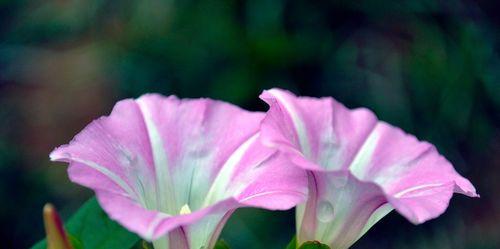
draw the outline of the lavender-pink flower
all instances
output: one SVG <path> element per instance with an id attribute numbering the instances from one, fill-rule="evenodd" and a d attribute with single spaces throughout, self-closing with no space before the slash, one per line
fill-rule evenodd
<path id="1" fill-rule="evenodd" d="M 96 119 L 82 131 L 68 144 L 55 149 L 50 155 L 51 160 L 70 163 L 68 173 L 71 180 L 94 190 L 100 204 L 110 217 L 147 240 L 152 241 L 156 249 L 212 248 L 228 218 L 237 207 L 249 206 L 270 209 L 288 209 L 305 200 L 307 192 L 307 177 L 304 171 L 298 168 L 290 168 L 287 161 L 276 150 L 261 146 L 259 129 L 264 113 L 246 111 L 227 103 L 206 99 L 179 99 L 174 96 L 166 97 L 149 93 L 135 100 L 129 99 L 118 102 L 109 116 Z"/>
<path id="2" fill-rule="evenodd" d="M 307 202 L 299 205 L 296 214 L 298 239 L 299 244 L 311 240 L 317 240 L 328 245 L 333 249 L 348 248 L 379 220 L 394 209 L 414 224 L 418 224 L 438 216 L 445 211 L 454 192 L 473 197 L 478 196 L 472 184 L 456 172 L 453 167 L 436 149 L 432 144 L 420 141 L 400 129 L 378 120 L 372 112 L 364 108 L 350 110 L 332 98 L 297 97 L 290 92 L 278 89 L 273 89 L 263 92 L 261 98 L 271 106 L 261 128 L 261 138 L 266 145 L 278 149 L 290 160 L 290 164 L 308 171 L 309 195 Z"/>

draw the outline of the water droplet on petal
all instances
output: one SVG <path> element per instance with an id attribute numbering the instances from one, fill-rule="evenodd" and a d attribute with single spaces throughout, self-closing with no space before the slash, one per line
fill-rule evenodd
<path id="1" fill-rule="evenodd" d="M 317 209 L 317 219 L 322 222 L 329 222 L 333 220 L 334 216 L 334 208 L 332 204 L 328 201 L 321 201 L 318 206 Z"/>

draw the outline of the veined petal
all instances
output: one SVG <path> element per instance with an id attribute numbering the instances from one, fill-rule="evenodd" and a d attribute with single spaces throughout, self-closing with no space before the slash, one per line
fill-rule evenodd
<path id="1" fill-rule="evenodd" d="M 476 190 L 470 182 L 458 174 L 450 163 L 442 156 L 438 152 L 432 144 L 420 141 L 413 136 L 405 133 L 400 129 L 380 121 L 370 135 L 369 143 L 371 148 L 366 150 L 365 159 L 353 162 L 350 169 L 359 179 L 375 182 L 383 188 L 389 200 L 396 210 L 412 222 L 418 224 L 438 216 L 444 212 L 454 191 L 472 197 L 477 197 Z"/>
<path id="2" fill-rule="evenodd" d="M 297 97 L 290 92 L 278 89 L 271 89 L 262 93 L 261 98 L 269 104 L 270 108 L 263 122 L 261 134 L 263 143 L 271 147 L 278 148 L 282 153 L 289 155 L 291 162 L 301 168 L 309 170 L 309 201 L 298 208 L 300 237 L 319 240 L 323 239 L 335 248 L 347 248 L 355 241 L 352 236 L 363 234 L 375 222 L 386 214 L 393 208 L 412 222 L 417 224 L 436 217 L 443 213 L 447 207 L 453 192 L 464 194 L 473 197 L 478 196 L 470 182 L 458 174 L 450 163 L 438 153 L 433 145 L 421 141 L 397 128 L 377 120 L 372 112 L 363 108 L 350 110 L 331 98 L 321 98 Z M 342 214 L 343 206 L 339 204 L 333 204 L 333 212 L 343 219 L 333 218 L 328 226 L 336 228 L 332 230 L 323 229 L 317 221 L 319 213 L 312 211 L 316 209 L 315 205 L 347 194 L 352 196 L 350 200 L 354 210 L 359 202 L 364 204 L 356 212 L 366 215 L 354 222 Z M 340 188 L 331 186 L 329 191 L 320 192 L 321 185 L 328 185 L 330 181 L 337 181 L 338 177 L 329 176 L 341 172 L 348 172 L 348 182 Z M 343 229 L 345 221 L 353 224 L 350 231 L 346 232 L 349 236 L 337 237 L 337 229 Z M 365 222 L 364 226 L 357 224 L 359 220 Z M 375 202 L 367 201 L 375 198 L 380 201 Z M 368 189 L 376 190 L 375 194 Z"/>
<path id="3" fill-rule="evenodd" d="M 139 108 L 133 100 L 124 100 L 116 104 L 110 117 L 97 119 L 90 124 L 68 144 L 59 147 L 50 154 L 51 161 L 61 161 L 70 163 L 69 174 L 71 180 L 88 187 L 96 189 L 100 189 L 138 199 L 143 196 L 140 192 L 141 186 L 150 187 L 156 184 L 153 161 L 146 128 Z"/>
<path id="4" fill-rule="evenodd" d="M 209 245 L 204 243 L 208 243 L 213 236 L 218 236 L 215 232 L 219 225 L 225 220 L 223 219 L 226 214 L 231 214 L 233 210 L 241 206 L 234 198 L 230 198 L 188 214 L 169 215 L 164 213 L 153 210 L 147 210 L 127 198 L 104 191 L 105 192 L 96 192 L 100 204 L 103 208 L 110 216 L 110 218 L 118 221 L 130 230 L 139 234 L 144 238 L 148 240 L 166 240 L 168 243 L 169 237 L 179 237 L 178 233 L 164 237 L 164 235 L 176 229 L 183 229 L 186 236 L 185 240 L 191 246 L 187 248 L 198 248 Z M 200 247 L 194 247 L 192 246 L 199 243 Z M 183 240 L 179 243 L 186 243 Z M 178 248 L 176 247 L 165 247 L 168 248 Z"/>
<path id="5" fill-rule="evenodd" d="M 166 97 L 149 93 L 135 100 L 128 99 L 118 102 L 110 115 L 92 122 L 69 143 L 58 148 L 51 153 L 51 160 L 69 162 L 68 174 L 71 180 L 95 190 L 99 202 L 111 218 L 148 240 L 155 240 L 155 248 L 185 247 L 189 248 L 212 247 L 229 215 L 239 206 L 255 206 L 273 209 L 289 208 L 304 200 L 307 192 L 305 173 L 298 169 L 283 169 L 283 157 L 274 157 L 275 150 L 261 145 L 259 130 L 264 113 L 249 112 L 227 103 L 206 99 L 195 99 L 181 100 L 174 96 Z"/>
<path id="6" fill-rule="evenodd" d="M 290 92 L 278 89 L 271 89 L 262 93 L 260 98 L 269 104 L 270 108 L 262 124 L 262 139 L 265 144 L 275 147 L 279 147 L 281 151 L 288 152 L 296 164 L 306 169 L 319 170 L 338 170 L 348 168 L 355 155 L 377 123 L 377 119 L 369 110 L 362 108 L 350 111 L 340 103 L 331 98 L 297 97 Z"/>
<path id="7" fill-rule="evenodd" d="M 286 157 L 277 153 L 274 153 L 264 161 L 255 161 L 250 158 L 259 158 L 255 153 L 262 153 L 263 150 L 254 150 L 254 153 L 247 153 L 247 160 L 254 161 L 249 164 L 243 164 L 245 168 L 242 167 L 238 173 L 234 175 L 231 181 L 240 183 L 231 187 L 230 191 L 234 191 L 237 193 L 236 197 L 239 202 L 249 206 L 253 206 L 273 210 L 284 210 L 292 208 L 299 203 L 304 201 L 307 194 L 307 176 L 305 171 L 295 168 L 291 168 Z M 255 147 L 260 147 L 260 144 L 257 140 Z"/>
<path id="8" fill-rule="evenodd" d="M 348 171 L 338 171 L 334 172 L 309 172 L 310 187 L 315 190 L 310 192 L 307 202 L 297 207 L 297 229 L 298 233 L 297 238 L 300 244 L 306 241 L 317 240 L 328 245 L 333 249 L 340 249 L 347 248 L 360 238 L 365 232 L 379 220 L 393 209 L 388 203 L 382 190 L 379 186 L 373 183 L 361 181 L 357 179 Z"/>

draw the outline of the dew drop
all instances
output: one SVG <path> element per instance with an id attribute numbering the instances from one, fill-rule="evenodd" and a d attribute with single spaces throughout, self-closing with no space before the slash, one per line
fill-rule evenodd
<path id="1" fill-rule="evenodd" d="M 333 220 L 334 216 L 334 208 L 332 204 L 328 201 L 321 201 L 318 206 L 317 209 L 317 219 L 322 222 L 329 222 Z"/>

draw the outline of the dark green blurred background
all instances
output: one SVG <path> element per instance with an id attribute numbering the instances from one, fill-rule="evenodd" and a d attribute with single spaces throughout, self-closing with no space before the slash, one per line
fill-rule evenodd
<path id="1" fill-rule="evenodd" d="M 261 90 L 277 86 L 289 89 L 300 95 L 332 96 L 351 107 L 366 106 L 375 111 L 380 118 L 434 143 L 462 175 L 473 181 L 482 197 L 478 199 L 455 196 L 448 211 L 438 219 L 416 227 L 394 212 L 377 224 L 352 248 L 421 248 L 500 249 L 500 18 L 498 1 L 371 1 L 202 0 L 198 1 L 108 1 L 102 0 L 0 1 L 0 248 L 26 248 L 43 236 L 41 209 L 45 202 L 54 202 L 64 218 L 68 217 L 93 193 L 68 181 L 64 166 L 48 162 L 48 154 L 56 146 L 67 142 L 91 120 L 109 113 L 115 101 L 149 92 L 157 92 L 185 97 L 209 97 L 226 100 L 252 110 L 265 110 L 266 106 L 257 98 Z M 264 241 L 283 248 L 294 232 L 293 213 L 244 209 L 238 211 L 230 220 L 222 235 L 234 248 L 263 248 Z"/>

